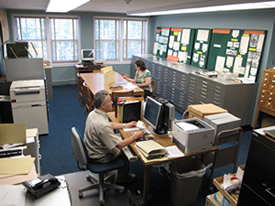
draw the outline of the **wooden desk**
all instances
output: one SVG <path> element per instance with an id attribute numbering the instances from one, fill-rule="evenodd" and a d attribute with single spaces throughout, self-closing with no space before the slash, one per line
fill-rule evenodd
<path id="1" fill-rule="evenodd" d="M 110 87 L 110 85 L 105 86 L 104 83 L 104 74 L 102 73 L 81 73 L 80 76 L 85 82 L 89 88 L 93 95 L 97 92 L 104 89 L 109 92 L 110 96 L 112 94 L 112 90 L 108 87 Z M 134 96 L 139 96 L 144 97 L 144 90 L 138 87 L 137 86 L 134 90 Z M 127 79 L 126 81 L 119 73 L 115 72 L 115 82 L 123 82 L 127 83 Z"/>
<path id="2" fill-rule="evenodd" d="M 143 194 L 143 196 L 142 205 L 146 205 L 147 203 L 149 191 L 151 172 L 151 169 L 153 165 L 155 165 L 170 162 L 179 159 L 187 157 L 200 155 L 211 152 L 215 152 L 215 153 L 214 162 L 216 158 L 216 151 L 218 151 L 218 147 L 216 146 L 212 146 L 211 150 L 203 151 L 204 152 L 190 153 L 185 153 L 181 150 L 184 154 L 184 157 L 170 158 L 166 160 L 149 162 L 144 162 L 141 156 L 137 150 L 135 146 L 136 142 L 133 142 L 130 146 L 133 151 L 137 154 L 139 158 L 143 163 L 145 167 L 144 172 Z M 154 136 L 155 141 L 156 141 L 165 147 L 175 145 L 172 140 L 172 136 L 171 135 L 161 136 L 155 136 L 153 134 L 149 136 Z M 123 138 L 127 138 L 130 137 L 130 132 L 126 132 L 122 129 L 120 129 L 120 132 Z M 117 118 L 115 118 L 115 116 L 114 112 L 111 112 L 107 114 L 113 122 L 118 122 Z M 144 122 L 145 126 L 148 127 L 148 123 Z M 212 174 L 214 168 L 212 166 Z M 212 164 L 215 165 L 215 162 Z"/>

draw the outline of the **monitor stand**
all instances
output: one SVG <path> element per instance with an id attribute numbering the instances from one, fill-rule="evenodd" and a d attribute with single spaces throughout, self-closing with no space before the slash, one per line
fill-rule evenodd
<path id="1" fill-rule="evenodd" d="M 165 130 L 158 131 L 154 129 L 150 124 L 148 127 L 148 128 L 151 133 L 156 136 L 165 136 L 169 133 L 164 131 Z"/>

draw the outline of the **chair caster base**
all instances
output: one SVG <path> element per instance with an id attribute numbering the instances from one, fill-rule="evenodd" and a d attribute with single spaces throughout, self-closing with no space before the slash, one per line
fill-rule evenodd
<path id="1" fill-rule="evenodd" d="M 83 198 L 83 192 L 79 192 L 79 197 L 80 199 Z"/>

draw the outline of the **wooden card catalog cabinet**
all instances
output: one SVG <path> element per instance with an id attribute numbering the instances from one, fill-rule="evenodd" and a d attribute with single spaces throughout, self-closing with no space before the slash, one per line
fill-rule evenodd
<path id="1" fill-rule="evenodd" d="M 259 98 L 258 103 L 254 124 L 254 129 L 256 126 L 259 115 L 259 112 L 262 112 L 270 115 L 274 117 L 275 117 L 275 69 L 265 69 L 263 75 L 261 85 Z"/>

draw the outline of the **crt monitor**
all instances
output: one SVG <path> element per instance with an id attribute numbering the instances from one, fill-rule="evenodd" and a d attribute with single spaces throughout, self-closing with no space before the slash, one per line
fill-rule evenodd
<path id="1" fill-rule="evenodd" d="M 144 120 L 149 123 L 149 130 L 154 134 L 159 136 L 162 135 L 166 135 L 169 129 L 170 131 L 171 129 L 171 124 L 174 119 L 175 115 L 175 112 L 174 105 L 170 104 L 167 100 L 163 99 L 164 98 L 156 97 L 155 99 L 151 97 L 147 97 L 145 109 L 144 114 Z"/>
<path id="2" fill-rule="evenodd" d="M 161 112 L 162 108 L 162 104 L 156 100 L 148 96 L 146 100 L 146 107 L 145 105 L 144 115 L 143 119 L 148 123 L 149 123 L 149 130 L 153 133 L 158 133 L 158 122 L 160 119 Z"/>
<path id="3" fill-rule="evenodd" d="M 82 61 L 86 62 L 89 61 L 93 61 L 95 58 L 94 49 L 82 49 L 81 52 L 81 57 Z"/>

